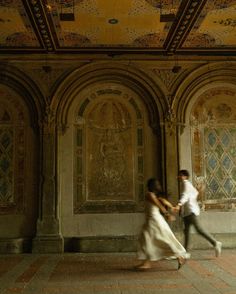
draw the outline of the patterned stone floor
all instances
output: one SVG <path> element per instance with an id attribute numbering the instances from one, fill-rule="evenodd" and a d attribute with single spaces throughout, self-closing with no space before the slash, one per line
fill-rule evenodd
<path id="1" fill-rule="evenodd" d="M 145 271 L 138 271 L 133 268 L 138 264 L 134 254 L 49 254 L 37 255 L 33 254 L 13 255 L 0 255 L 0 294 L 22 293 L 23 294 L 90 294 L 149 294 L 164 293 L 193 294 L 202 293 L 206 294 L 213 293 L 236 294 L 236 250 L 224 250 L 220 258 L 215 258 L 213 250 L 205 251 L 193 251 L 191 259 L 177 272 L 177 260 L 165 260 L 156 262 L 151 270 Z"/>

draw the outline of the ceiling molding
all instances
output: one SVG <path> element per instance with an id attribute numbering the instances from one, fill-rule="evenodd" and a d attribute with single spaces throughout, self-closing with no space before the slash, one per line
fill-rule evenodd
<path id="1" fill-rule="evenodd" d="M 163 22 L 160 18 L 161 11 L 159 5 L 159 0 L 124 0 L 114 12 L 113 5 L 116 0 L 79 0 L 74 2 L 76 6 L 74 10 L 75 16 L 72 21 L 60 20 L 60 1 L 50 0 L 20 0 L 16 1 L 1 1 L 0 6 L 0 54 L 47 54 L 51 53 L 60 55 L 71 54 L 87 54 L 103 56 L 107 58 L 118 58 L 125 55 L 134 56 L 134 54 L 145 55 L 149 57 L 153 56 L 180 55 L 192 56 L 196 55 L 203 56 L 236 56 L 236 43 L 234 34 L 236 1 L 230 0 L 226 1 L 212 0 L 181 0 L 174 12 L 175 18 L 173 22 L 169 21 Z M 171 2 L 166 1 L 166 5 L 173 9 Z M 111 23 L 111 19 L 117 21 Z"/>

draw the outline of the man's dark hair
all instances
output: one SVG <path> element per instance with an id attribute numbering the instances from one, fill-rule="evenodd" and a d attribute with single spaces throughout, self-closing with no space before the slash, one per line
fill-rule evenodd
<path id="1" fill-rule="evenodd" d="M 190 174 L 189 174 L 188 170 L 183 170 L 185 169 L 179 171 L 179 173 L 180 176 L 185 176 L 189 178 Z"/>

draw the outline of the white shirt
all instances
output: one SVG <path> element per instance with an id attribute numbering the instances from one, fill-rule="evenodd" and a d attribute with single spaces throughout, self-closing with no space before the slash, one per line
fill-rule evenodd
<path id="1" fill-rule="evenodd" d="M 199 207 L 197 199 L 198 193 L 197 189 L 195 188 L 189 180 L 185 179 L 184 181 L 183 179 L 183 189 L 178 205 L 181 206 L 182 214 L 183 216 L 187 216 L 193 213 L 194 214 L 197 216 L 200 214 L 200 207 Z"/>

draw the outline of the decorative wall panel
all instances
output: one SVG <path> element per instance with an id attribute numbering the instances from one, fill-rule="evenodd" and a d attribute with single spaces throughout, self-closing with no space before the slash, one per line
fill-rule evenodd
<path id="1" fill-rule="evenodd" d="M 204 193 L 202 193 L 202 201 L 209 204 L 208 206 L 215 207 L 225 207 L 218 203 L 232 203 L 236 197 L 236 129 L 235 125 L 236 119 L 236 109 L 235 105 L 236 91 L 227 88 L 210 90 L 202 95 L 195 104 L 192 111 L 191 127 L 192 133 L 192 155 L 194 180 L 196 184 L 204 188 Z"/>
<path id="2" fill-rule="evenodd" d="M 25 153 L 25 120 L 26 120 L 24 108 L 11 94 L 4 90 L 1 90 L 0 105 L 0 213 L 22 213 L 24 208 L 24 192 L 25 188 L 24 179 L 26 170 Z"/>
<path id="3" fill-rule="evenodd" d="M 74 176 L 75 180 L 74 205 L 74 213 L 87 212 L 107 212 L 116 211 L 120 212 L 140 210 L 143 205 L 144 195 L 144 145 L 143 132 L 145 119 L 140 108 L 140 103 L 130 96 L 123 92 L 112 87 L 108 87 L 93 92 L 89 97 L 84 98 L 81 102 L 76 115 L 75 134 L 75 159 Z"/>

